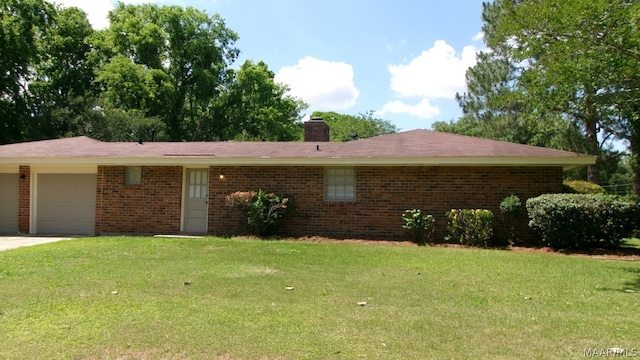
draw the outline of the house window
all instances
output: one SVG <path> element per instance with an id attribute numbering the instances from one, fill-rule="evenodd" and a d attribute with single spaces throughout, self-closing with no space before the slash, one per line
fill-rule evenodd
<path id="1" fill-rule="evenodd" d="M 325 201 L 355 201 L 355 170 L 351 168 L 327 168 L 325 171 Z"/>
<path id="2" fill-rule="evenodd" d="M 141 183 L 141 167 L 137 166 L 127 166 L 125 169 L 125 185 L 140 185 Z"/>
<path id="3" fill-rule="evenodd" d="M 199 169 L 201 170 L 193 170 L 189 171 L 188 197 L 191 199 L 207 199 L 208 170 Z"/>

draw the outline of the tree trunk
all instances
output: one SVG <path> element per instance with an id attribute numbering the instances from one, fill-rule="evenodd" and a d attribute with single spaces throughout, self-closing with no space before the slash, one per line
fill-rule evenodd
<path id="1" fill-rule="evenodd" d="M 599 142 L 597 138 L 597 121 L 596 117 L 592 115 L 588 117 L 585 123 L 586 136 L 588 144 L 590 154 L 598 156 L 598 159 L 596 160 L 596 164 L 589 166 L 587 170 L 587 181 L 597 184 L 600 184 L 600 180 L 597 163 L 600 155 L 600 151 Z"/>
<path id="2" fill-rule="evenodd" d="M 631 168 L 632 173 L 633 187 L 633 191 L 635 195 L 640 195 L 640 141 L 633 141 L 636 139 L 631 139 L 629 149 L 630 153 L 629 164 Z M 639 133 L 636 137 L 640 137 Z"/>

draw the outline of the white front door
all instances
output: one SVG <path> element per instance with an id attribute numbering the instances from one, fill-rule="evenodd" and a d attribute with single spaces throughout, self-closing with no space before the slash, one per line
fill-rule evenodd
<path id="1" fill-rule="evenodd" d="M 208 169 L 187 169 L 184 199 L 185 206 L 184 219 L 184 232 L 190 232 L 204 233 L 207 231 L 208 195 Z"/>

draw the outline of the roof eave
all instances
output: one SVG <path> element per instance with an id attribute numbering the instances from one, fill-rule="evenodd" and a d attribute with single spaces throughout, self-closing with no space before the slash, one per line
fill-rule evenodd
<path id="1" fill-rule="evenodd" d="M 33 158 L 29 157 L 0 159 L 0 165 L 28 165 L 32 164 L 61 165 L 96 165 L 163 166 L 293 166 L 425 166 L 562 166 L 564 171 L 595 164 L 596 156 L 554 157 L 415 157 L 389 157 L 385 158 L 373 157 L 297 157 L 293 158 L 273 157 L 246 157 L 242 158 L 230 157 L 189 157 L 181 156 L 179 157 L 69 157 L 65 158 L 55 157 L 43 157 Z"/>

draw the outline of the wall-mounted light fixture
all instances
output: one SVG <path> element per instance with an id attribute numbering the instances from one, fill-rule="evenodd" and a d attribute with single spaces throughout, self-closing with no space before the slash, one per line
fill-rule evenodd
<path id="1" fill-rule="evenodd" d="M 19 178 L 21 179 L 19 180 L 23 180 L 27 177 L 26 176 L 25 174 L 20 174 Z"/>
<path id="2" fill-rule="evenodd" d="M 226 177 L 222 174 L 220 174 L 219 177 L 220 180 L 222 180 Z"/>

